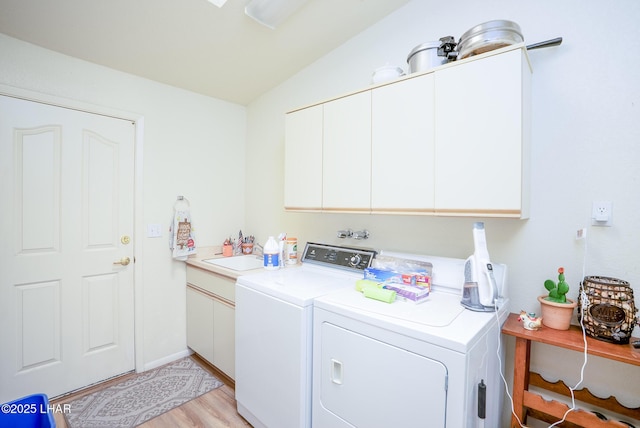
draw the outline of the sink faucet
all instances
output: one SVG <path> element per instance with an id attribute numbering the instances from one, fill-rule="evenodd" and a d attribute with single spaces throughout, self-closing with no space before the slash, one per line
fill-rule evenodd
<path id="1" fill-rule="evenodd" d="M 262 246 L 258 243 L 256 242 L 254 243 L 253 254 L 258 255 L 258 256 L 263 255 L 263 246 Z"/>

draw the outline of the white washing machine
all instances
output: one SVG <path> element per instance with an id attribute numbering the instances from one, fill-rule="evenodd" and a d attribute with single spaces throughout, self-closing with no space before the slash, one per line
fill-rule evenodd
<path id="1" fill-rule="evenodd" d="M 465 260 L 391 253 L 385 255 L 431 262 L 433 266 L 433 286 L 429 298 L 421 303 L 398 301 L 390 304 L 366 298 L 352 288 L 317 298 L 314 303 L 313 428 L 358 427 L 362 428 L 413 427 L 437 428 L 499 427 L 503 393 L 497 352 L 504 358 L 504 352 L 498 349 L 500 329 L 508 314 L 505 301 L 496 313 L 474 312 L 460 306 Z M 494 272 L 502 297 L 506 288 L 507 266 L 494 264 Z"/>
<path id="2" fill-rule="evenodd" d="M 292 267 L 239 277 L 236 284 L 235 309 L 235 356 L 235 392 L 238 412 L 255 427 L 284 428 L 307 428 L 311 426 L 313 299 L 343 289 L 353 289 L 356 280 L 362 278 L 364 269 L 370 265 L 375 251 L 310 243 L 306 247 L 299 267 Z"/>

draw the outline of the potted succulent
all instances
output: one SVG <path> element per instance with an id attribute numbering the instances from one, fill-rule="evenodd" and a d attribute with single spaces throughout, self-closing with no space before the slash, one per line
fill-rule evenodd
<path id="1" fill-rule="evenodd" d="M 544 285 L 548 292 L 548 296 L 539 296 L 538 299 L 541 305 L 541 312 L 542 324 L 548 327 L 559 330 L 565 330 L 569 329 L 570 324 L 574 309 L 577 307 L 577 302 L 567 299 L 566 295 L 569 290 L 569 286 L 565 280 L 564 267 L 558 268 L 558 282 L 549 279 L 545 281 Z"/>

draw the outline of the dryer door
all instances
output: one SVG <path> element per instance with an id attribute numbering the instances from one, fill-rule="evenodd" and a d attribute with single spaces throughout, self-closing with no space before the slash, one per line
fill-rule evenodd
<path id="1" fill-rule="evenodd" d="M 428 428 L 445 427 L 447 369 L 442 363 L 357 333 L 324 321 L 321 327 L 321 358 L 320 401 L 322 415 L 314 415 L 314 426 L 383 428 L 394 427 L 421 427 Z"/>

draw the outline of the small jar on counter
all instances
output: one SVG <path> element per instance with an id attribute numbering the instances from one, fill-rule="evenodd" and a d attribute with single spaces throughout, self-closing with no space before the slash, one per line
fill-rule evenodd
<path id="1" fill-rule="evenodd" d="M 291 265 L 296 264 L 298 260 L 297 257 L 297 238 L 293 237 L 286 238 L 286 243 L 285 254 L 286 264 Z"/>

